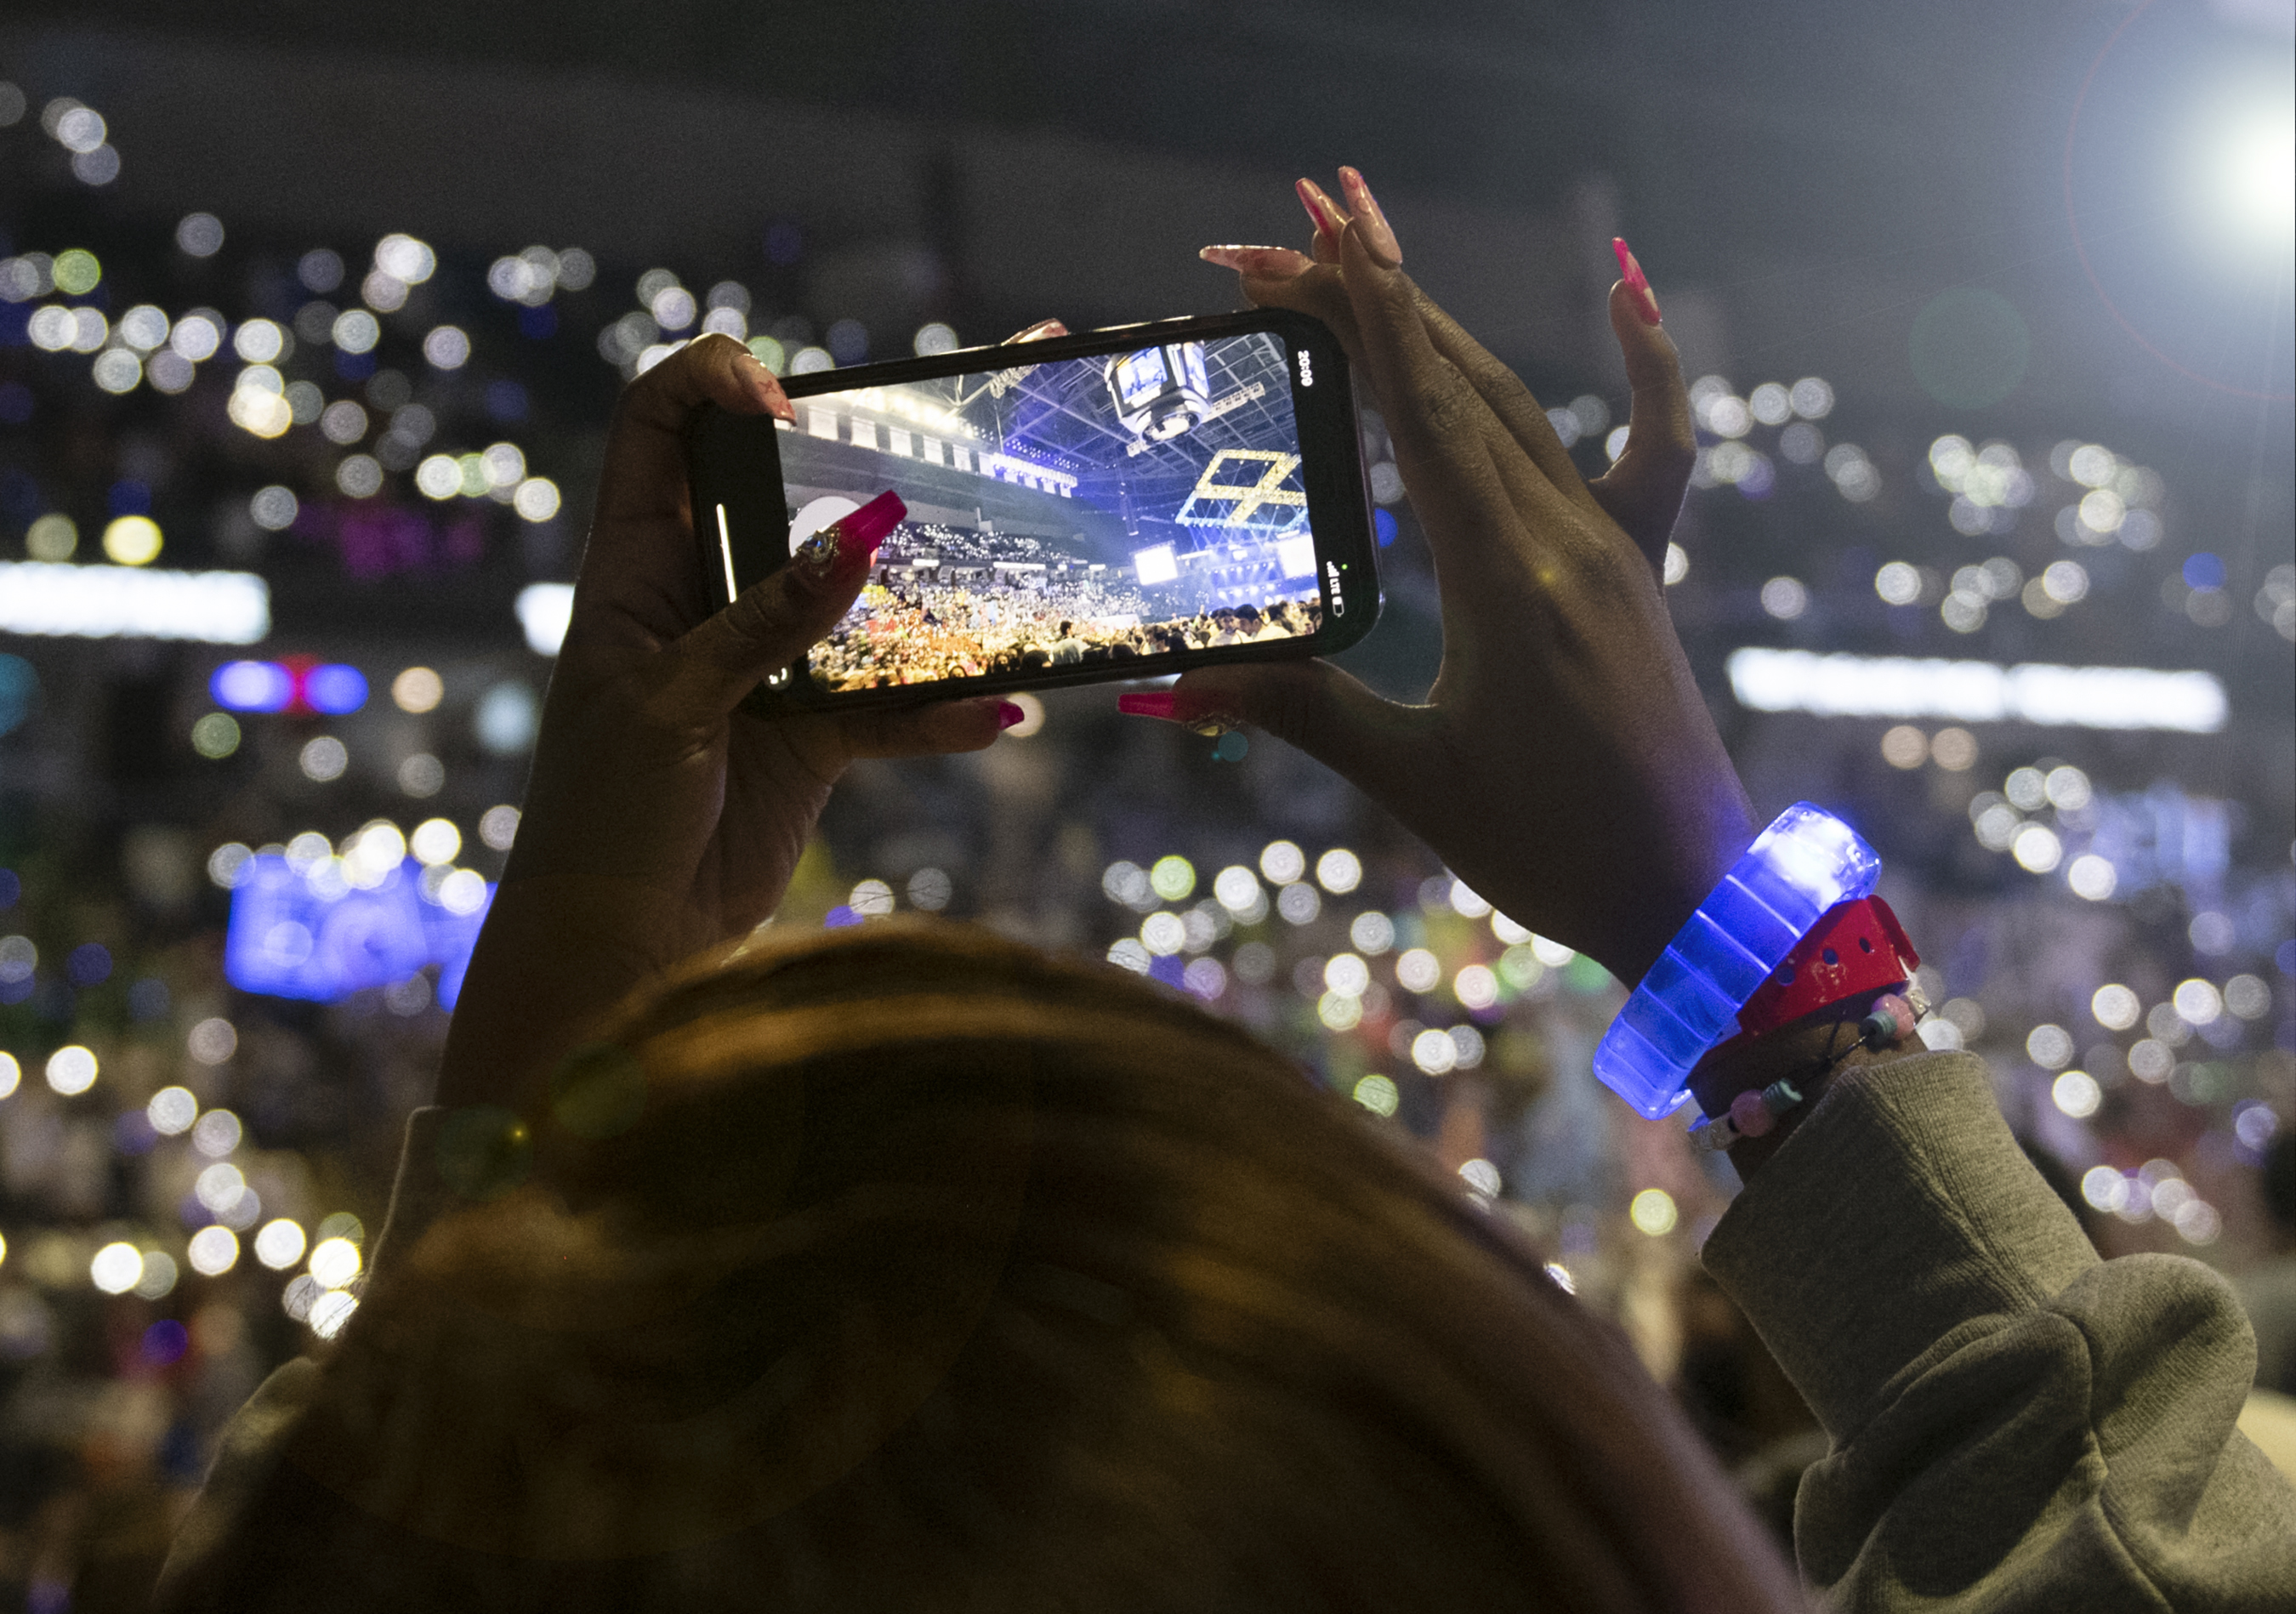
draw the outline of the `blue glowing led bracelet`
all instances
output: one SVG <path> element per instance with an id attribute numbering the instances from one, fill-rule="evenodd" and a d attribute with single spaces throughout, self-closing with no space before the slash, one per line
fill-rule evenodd
<path id="1" fill-rule="evenodd" d="M 1670 1114 L 1690 1096 L 1685 1084 L 1701 1056 L 1731 1032 L 1739 1011 L 1828 908 L 1873 893 L 1882 870 L 1881 857 L 1847 823 L 1809 803 L 1800 803 L 1785 811 L 1763 832 L 1702 902 L 1636 988 L 1606 1033 L 1593 1059 L 1594 1073 L 1639 1113 L 1652 1119 Z"/>

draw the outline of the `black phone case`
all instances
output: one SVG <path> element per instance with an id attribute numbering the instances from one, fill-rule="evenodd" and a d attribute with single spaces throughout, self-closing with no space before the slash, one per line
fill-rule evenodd
<path id="1" fill-rule="evenodd" d="M 1357 578 L 1337 602 L 1326 586 L 1324 627 L 1307 638 L 1162 653 L 1154 656 L 863 690 L 821 691 L 798 669 L 760 686 L 747 705 L 814 708 L 914 703 L 1021 690 L 1165 678 L 1200 666 L 1302 659 L 1332 654 L 1360 641 L 1375 625 L 1382 605 L 1370 496 L 1362 463 L 1351 373 L 1336 339 L 1321 322 L 1290 310 L 1254 310 L 1238 314 L 1157 321 L 1025 344 L 1029 365 L 1115 353 L 1173 340 L 1274 332 L 1309 356 L 1318 390 L 1292 387 L 1310 508 L 1316 512 L 1319 555 L 1343 562 Z M 686 454 L 696 556 L 712 610 L 724 609 L 734 595 L 736 577 L 759 579 L 787 562 L 788 524 L 777 428 L 769 416 L 736 414 L 707 405 L 685 428 Z M 987 370 L 994 347 L 783 379 L 791 398 Z M 743 518 L 718 522 L 728 509 L 741 511 Z"/>

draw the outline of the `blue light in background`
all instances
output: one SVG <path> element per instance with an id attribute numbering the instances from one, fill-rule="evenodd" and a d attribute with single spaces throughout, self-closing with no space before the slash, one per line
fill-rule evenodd
<path id="1" fill-rule="evenodd" d="M 210 677 L 210 694 L 218 705 L 229 710 L 270 712 L 302 709 L 339 716 L 362 709 L 370 694 L 367 681 L 357 668 L 342 664 L 312 664 L 299 660 L 292 665 L 265 661 L 243 660 L 223 664 Z"/>
<path id="2" fill-rule="evenodd" d="M 303 682 L 303 696 L 308 704 L 319 712 L 336 716 L 357 710 L 365 703 L 369 692 L 366 679 L 354 668 L 340 664 L 323 664 L 309 670 Z"/>
<path id="3" fill-rule="evenodd" d="M 283 711 L 293 696 L 293 680 L 286 669 L 275 663 L 250 660 L 230 661 L 217 668 L 210 680 L 210 694 L 219 706 L 234 710 L 252 711 Z"/>
<path id="4" fill-rule="evenodd" d="M 30 663 L 19 656 L 0 652 L 0 736 L 10 733 L 30 717 L 39 691 L 38 678 Z"/>
<path id="5" fill-rule="evenodd" d="M 404 982 L 429 964 L 439 966 L 436 999 L 442 1008 L 452 1009 L 495 889 L 488 884 L 486 902 L 470 914 L 457 914 L 422 895 L 422 865 L 410 858 L 373 889 L 349 890 L 339 896 L 321 896 L 276 853 L 254 856 L 234 894 L 225 949 L 226 974 L 242 991 L 313 1001 L 333 1002 L 359 990 Z"/>
<path id="6" fill-rule="evenodd" d="M 2183 579 L 2189 586 L 2197 590 L 2222 589 L 2226 580 L 2225 566 L 2219 557 L 2209 552 L 2199 552 L 2187 558 L 2182 568 Z"/>
<path id="7" fill-rule="evenodd" d="M 1398 530 L 1397 520 L 1390 511 L 1382 508 L 1374 511 L 1374 522 L 1378 544 L 1382 548 L 1393 545 Z"/>

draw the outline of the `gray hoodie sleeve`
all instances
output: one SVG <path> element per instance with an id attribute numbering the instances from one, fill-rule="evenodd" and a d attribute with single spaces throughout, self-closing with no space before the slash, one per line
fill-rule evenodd
<path id="1" fill-rule="evenodd" d="M 1938 1053 L 1866 1067 L 1838 1079 L 1741 1195 L 1704 1246 L 1704 1264 L 1751 1321 L 1822 1421 L 1833 1448 L 1805 1477 L 1797 1503 L 1796 1545 L 1803 1573 L 1833 1607 L 1859 1610 L 2296 1609 L 2296 1493 L 2235 1427 L 2253 1373 L 2254 1341 L 2228 1284 L 2200 1262 L 2157 1254 L 2101 1261 L 2074 1218 L 2029 1165 L 1998 1112 L 1982 1061 L 1968 1054 Z"/>

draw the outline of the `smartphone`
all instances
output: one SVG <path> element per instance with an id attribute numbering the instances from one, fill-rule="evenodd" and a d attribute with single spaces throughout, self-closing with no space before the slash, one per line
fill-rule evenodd
<path id="1" fill-rule="evenodd" d="M 784 379 L 796 422 L 706 409 L 688 431 L 688 466 L 699 558 L 715 609 L 783 564 L 807 537 L 890 488 L 907 505 L 906 518 L 884 538 L 860 599 L 804 660 L 766 682 L 772 696 L 807 703 L 894 700 L 1167 676 L 1202 664 L 1335 652 L 1369 632 L 1380 610 L 1374 539 L 1349 369 L 1340 345 L 1321 322 L 1287 310 L 1173 320 Z"/>

